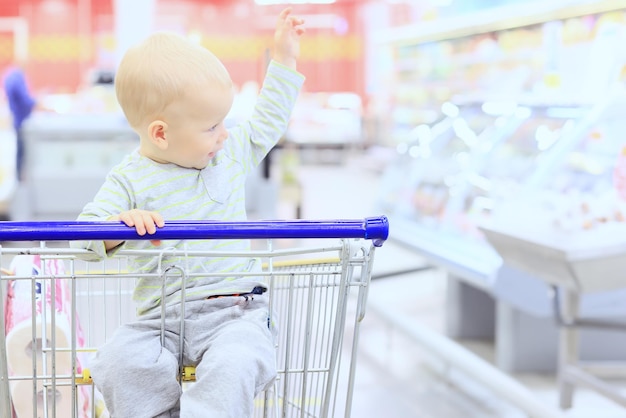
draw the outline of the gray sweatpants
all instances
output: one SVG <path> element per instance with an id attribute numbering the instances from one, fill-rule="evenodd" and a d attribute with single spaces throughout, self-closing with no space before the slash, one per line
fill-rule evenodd
<path id="1" fill-rule="evenodd" d="M 177 380 L 179 361 L 180 306 L 167 308 L 164 348 L 161 344 L 161 315 L 142 318 L 118 329 L 111 340 L 98 350 L 91 369 L 95 385 L 102 394 L 108 410 L 113 418 L 193 417 L 212 418 L 245 418 L 253 415 L 253 399 L 259 392 L 267 388 L 276 376 L 276 361 L 272 334 L 268 328 L 267 295 L 255 295 L 253 300 L 246 302 L 240 297 L 226 297 L 185 303 L 184 364 L 196 366 L 196 381 L 183 392 Z"/>

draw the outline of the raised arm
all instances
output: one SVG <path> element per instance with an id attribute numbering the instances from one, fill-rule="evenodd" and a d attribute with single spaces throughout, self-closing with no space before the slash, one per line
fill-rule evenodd
<path id="1" fill-rule="evenodd" d="M 304 76 L 296 71 L 296 61 L 300 52 L 300 36 L 305 32 L 303 19 L 298 18 L 291 15 L 291 6 L 281 12 L 278 18 L 274 35 L 273 59 L 269 66 L 251 118 L 237 126 L 229 129 L 229 145 L 238 150 L 234 155 L 245 155 L 251 157 L 243 160 L 247 171 L 258 165 L 261 161 L 283 136 L 287 129 L 292 110 L 304 81 Z M 235 157 L 239 162 L 243 159 Z"/>

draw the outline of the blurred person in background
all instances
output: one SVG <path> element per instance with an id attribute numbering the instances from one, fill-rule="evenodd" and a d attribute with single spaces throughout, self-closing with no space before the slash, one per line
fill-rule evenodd
<path id="1" fill-rule="evenodd" d="M 25 62 L 22 60 L 17 60 L 9 67 L 4 76 L 4 88 L 12 118 L 13 127 L 16 135 L 16 176 L 18 181 L 22 181 L 23 177 L 23 165 L 25 152 L 24 147 L 24 141 L 22 131 L 23 124 L 28 118 L 37 105 L 37 102 L 31 93 L 25 75 Z"/>

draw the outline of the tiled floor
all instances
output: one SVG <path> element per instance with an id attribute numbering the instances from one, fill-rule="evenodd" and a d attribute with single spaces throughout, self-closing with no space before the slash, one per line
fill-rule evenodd
<path id="1" fill-rule="evenodd" d="M 514 418 L 527 416 L 519 409 L 496 396 L 494 392 L 478 383 L 475 377 L 444 367 L 435 355 L 393 327 L 374 309 L 370 309 L 362 323 L 352 416 L 356 418 Z M 441 333 L 444 328 L 445 314 L 446 280 L 443 272 L 436 269 L 422 269 L 427 264 L 418 254 L 390 240 L 381 248 L 377 249 L 375 266 L 369 296 L 372 307 L 383 307 L 388 312 L 410 320 L 432 333 Z M 374 202 L 379 185 L 376 172 L 366 167 L 365 161 L 361 155 L 316 155 L 311 159 L 333 160 L 333 164 L 302 164 L 297 172 L 301 183 L 301 209 L 303 218 L 320 219 L 358 218 L 381 215 L 375 211 Z M 592 392 L 581 389 L 577 391 L 574 408 L 564 413 L 563 417 L 578 418 L 609 418 L 626 417 L 626 410 Z M 541 402 L 552 407 L 557 406 L 557 395 L 554 375 L 530 375 L 514 376 L 529 388 Z M 283 193 L 277 193 L 282 197 L 277 207 L 264 207 L 263 217 L 294 218 L 297 205 Z M 493 348 L 490 342 L 472 341 L 463 344 L 488 361 L 493 356 Z M 5 156 L 7 141 L 0 141 L 0 158 Z M 278 173 L 274 173 L 272 178 L 279 178 Z"/>

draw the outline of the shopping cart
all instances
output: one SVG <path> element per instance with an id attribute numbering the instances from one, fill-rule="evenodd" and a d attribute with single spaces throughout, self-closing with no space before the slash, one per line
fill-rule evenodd
<path id="1" fill-rule="evenodd" d="M 41 417 L 84 418 L 107 417 L 108 413 L 91 379 L 88 363 L 98 347 L 104 344 L 118 326 L 136 318 L 130 296 L 138 273 L 126 271 L 127 260 L 137 254 L 129 250 L 120 250 L 114 257 L 98 262 L 84 261 L 88 251 L 71 248 L 67 243 L 74 240 L 147 239 L 137 235 L 134 229 L 115 222 L 0 222 L 0 306 L 0 324 L 6 332 L 0 332 L 0 417 Z M 360 321 L 364 318 L 375 248 L 381 246 L 388 236 L 388 220 L 383 216 L 353 220 L 246 221 L 242 222 L 170 222 L 149 239 L 251 239 L 253 249 L 246 252 L 198 252 L 155 249 L 141 252 L 161 259 L 168 256 L 201 257 L 253 257 L 262 261 L 262 277 L 267 282 L 270 298 L 271 324 L 277 323 L 277 354 L 278 376 L 273 385 L 255 399 L 255 417 L 350 417 L 353 392 Z M 183 389 L 194 382 L 195 368 L 181 364 L 179 379 Z M 164 280 L 169 268 L 159 273 Z M 183 264 L 175 267 L 185 275 Z"/>

